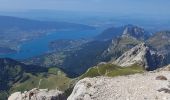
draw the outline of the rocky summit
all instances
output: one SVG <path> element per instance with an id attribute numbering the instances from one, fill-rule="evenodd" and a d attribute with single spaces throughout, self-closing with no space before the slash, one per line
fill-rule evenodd
<path id="1" fill-rule="evenodd" d="M 16 92 L 12 94 L 11 95 L 8 99 L 9 100 L 66 100 L 66 98 L 63 92 L 56 90 L 50 90 L 50 91 L 47 89 L 39 89 L 35 88 L 29 91 L 25 91 L 24 93 L 18 92 Z"/>
<path id="2" fill-rule="evenodd" d="M 170 74 L 169 70 L 162 70 L 160 71 L 148 72 L 141 74 L 137 74 L 125 76 L 113 77 L 115 78 L 108 77 L 104 77 L 86 78 L 82 80 L 79 81 L 74 88 L 74 89 L 72 93 L 68 98 L 68 100 L 170 100 L 170 78 Z"/>

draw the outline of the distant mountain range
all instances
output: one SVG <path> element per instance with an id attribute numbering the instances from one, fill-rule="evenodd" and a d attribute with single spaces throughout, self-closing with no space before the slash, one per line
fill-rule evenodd
<path id="1" fill-rule="evenodd" d="M 142 28 L 132 25 L 128 25 L 116 28 L 111 28 L 107 29 L 102 33 L 92 39 L 81 40 L 66 40 L 54 41 L 49 44 L 53 52 L 49 53 L 36 57 L 22 61 L 22 63 L 11 59 L 5 58 L 0 59 L 0 66 L 3 70 L 0 70 L 0 83 L 4 86 L 0 88 L 4 92 L 0 92 L 0 97 L 5 98 L 4 96 L 16 91 L 22 91 L 33 88 L 38 87 L 38 83 L 42 80 L 40 87 L 43 88 L 47 88 L 51 89 L 57 87 L 61 90 L 65 91 L 69 95 L 75 83 L 80 79 L 87 77 L 104 76 L 108 76 L 112 77 L 122 75 L 127 75 L 137 73 L 141 73 L 145 71 L 155 70 L 164 66 L 170 64 L 170 31 L 163 31 L 155 33 L 151 35 L 146 31 Z"/>
<path id="2" fill-rule="evenodd" d="M 85 72 L 88 68 L 97 64 L 101 62 L 107 62 L 116 60 L 118 58 L 124 53 L 139 44 L 144 43 L 150 48 L 152 52 L 150 53 L 156 52 L 155 56 L 159 55 L 157 59 L 159 59 L 159 57 L 162 57 L 161 61 L 159 61 L 155 60 L 154 64 L 156 64 L 153 69 L 163 66 L 169 63 L 169 48 L 168 48 L 170 44 L 169 41 L 170 37 L 169 36 L 169 32 L 165 31 L 159 32 L 153 35 L 146 31 L 144 29 L 137 26 L 131 25 L 126 25 L 121 27 L 115 28 L 111 28 L 107 29 L 102 33 L 94 38 L 94 39 L 84 43 L 77 47 L 73 50 L 68 50 L 66 51 L 61 49 L 60 52 L 55 52 L 30 59 L 25 61 L 25 63 L 31 64 L 35 64 L 48 67 L 52 66 L 56 66 L 62 68 L 65 72 L 71 76 L 80 75 Z M 162 38 L 166 38 L 164 39 L 162 41 Z M 157 44 L 160 43 L 162 44 Z"/>

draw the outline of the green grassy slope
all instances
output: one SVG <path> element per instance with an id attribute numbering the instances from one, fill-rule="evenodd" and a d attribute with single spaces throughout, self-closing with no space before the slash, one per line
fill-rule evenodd
<path id="1" fill-rule="evenodd" d="M 18 72 L 17 69 L 14 71 L 15 69 L 12 70 L 12 72 L 10 75 L 16 76 L 14 81 L 10 81 L 6 82 L 8 85 L 10 84 L 10 86 L 8 86 L 8 88 L 3 89 L 5 90 L 0 90 L 0 100 L 6 100 L 8 96 L 12 93 L 19 91 L 23 92 L 29 90 L 34 89 L 32 88 L 49 89 L 58 89 L 62 91 L 64 91 L 69 88 L 70 83 L 71 85 L 72 79 L 68 78 L 66 74 L 59 69 L 54 67 L 50 67 L 47 71 L 42 72 L 38 72 L 34 73 L 26 72 L 22 70 L 22 74 L 16 74 L 20 76 L 19 78 L 14 74 L 13 73 L 13 72 Z M 1 85 L 5 86 L 6 85 L 0 84 Z M 8 72 L 10 70 L 9 68 Z M 16 67 L 19 68 L 21 67 Z"/>
<path id="2" fill-rule="evenodd" d="M 60 70 L 57 68 L 50 68 L 47 73 L 41 73 L 35 74 L 25 73 L 25 76 L 26 80 L 21 80 L 14 84 L 12 88 L 10 90 L 11 93 L 17 91 L 24 91 L 29 90 L 33 88 L 37 88 L 46 89 L 44 88 L 53 89 L 58 89 L 63 91 L 67 89 L 71 81 L 71 79 L 67 77 L 65 73 L 64 73 Z"/>
<path id="3" fill-rule="evenodd" d="M 33 88 L 37 88 L 46 89 L 44 88 L 51 89 L 58 89 L 62 91 L 66 91 L 66 93 L 68 96 L 71 92 L 73 88 L 75 83 L 79 80 L 86 77 L 106 76 L 113 77 L 123 75 L 127 75 L 137 73 L 141 73 L 144 71 L 143 68 L 137 65 L 130 66 L 128 67 L 124 67 L 124 68 L 113 64 L 109 64 L 109 63 L 107 64 L 102 64 L 91 68 L 90 67 L 88 71 L 77 78 L 72 79 L 67 77 L 67 75 L 59 69 L 55 67 L 48 68 L 48 70 L 47 71 L 43 71 L 32 73 L 28 72 L 30 71 L 34 71 L 28 68 L 27 67 L 27 71 L 21 71 L 23 72 L 20 76 L 20 78 L 16 81 L 12 83 L 12 87 L 11 87 L 6 91 L 4 91 L 0 92 L 0 100 L 5 100 L 3 99 L 9 96 L 9 94 L 10 94 L 17 91 L 21 91 L 23 92 L 29 90 Z"/>
<path id="4" fill-rule="evenodd" d="M 81 79 L 86 77 L 90 77 L 103 76 L 116 77 L 114 76 L 128 75 L 137 73 L 141 73 L 145 70 L 143 68 L 136 64 L 133 65 L 128 67 L 122 67 L 112 64 L 105 64 L 97 66 L 96 66 L 89 69 L 86 73 L 79 77 L 81 78 Z"/>

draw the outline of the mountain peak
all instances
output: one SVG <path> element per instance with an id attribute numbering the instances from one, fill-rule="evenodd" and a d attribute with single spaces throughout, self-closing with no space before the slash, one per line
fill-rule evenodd
<path id="1" fill-rule="evenodd" d="M 146 40 L 147 39 L 149 34 L 142 28 L 138 27 L 139 26 L 129 25 L 125 25 L 127 26 L 123 26 L 125 27 L 123 33 L 122 32 L 122 37 L 131 37 L 141 40 Z"/>

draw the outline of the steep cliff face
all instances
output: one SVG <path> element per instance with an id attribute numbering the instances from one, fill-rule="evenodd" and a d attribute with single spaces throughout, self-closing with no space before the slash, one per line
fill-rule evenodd
<path id="1" fill-rule="evenodd" d="M 24 93 L 18 92 L 11 94 L 11 96 L 7 99 L 10 100 L 66 100 L 66 98 L 63 92 L 56 90 L 50 90 L 50 91 L 47 89 L 35 89 L 37 88 L 33 89 L 29 91 L 25 91 Z"/>
<path id="2" fill-rule="evenodd" d="M 152 37 L 151 37 L 147 40 L 147 44 L 156 51 L 157 51 L 157 53 L 163 57 L 163 59 L 160 64 L 162 66 L 164 66 L 170 63 L 170 31 L 163 31 L 155 33 Z"/>
<path id="3" fill-rule="evenodd" d="M 169 79 L 170 75 L 169 70 L 167 71 L 147 72 L 143 74 L 138 74 L 126 76 L 121 76 L 112 78 L 110 77 L 104 77 L 86 78 L 84 79 L 79 81 L 75 86 L 72 93 L 68 98 L 68 100 L 169 100 L 170 98 L 170 94 L 169 96 L 170 91 L 169 84 L 170 86 Z"/>
<path id="4" fill-rule="evenodd" d="M 161 61 L 161 56 L 159 56 L 156 52 L 151 50 L 145 43 L 141 43 L 143 44 L 140 44 L 134 47 L 133 48 L 126 52 L 115 61 L 112 63 L 117 64 L 124 67 L 129 66 L 135 64 L 139 64 L 145 68 L 145 69 L 149 70 L 153 70 L 161 66 L 159 66 L 159 61 Z"/>

